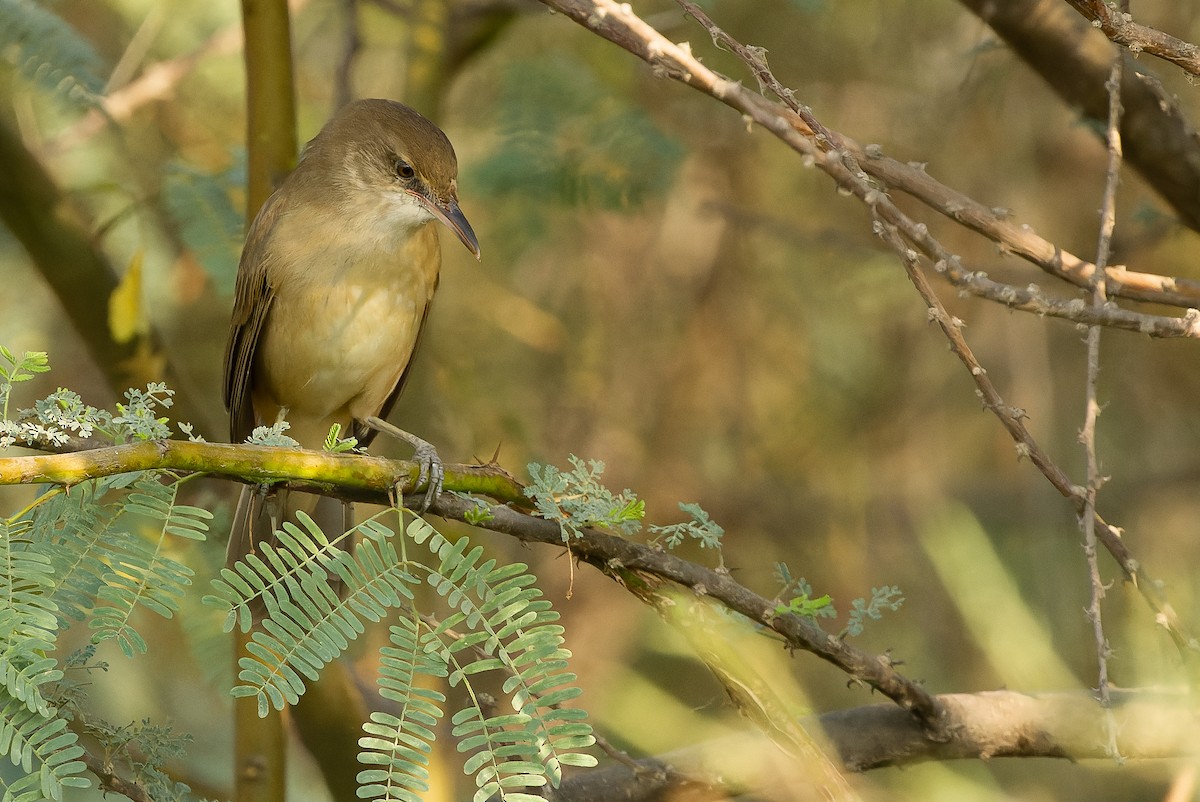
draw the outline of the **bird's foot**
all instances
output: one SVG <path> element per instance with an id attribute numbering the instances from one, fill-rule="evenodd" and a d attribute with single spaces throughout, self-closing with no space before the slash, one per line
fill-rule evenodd
<path id="1" fill-rule="evenodd" d="M 414 450 L 413 460 L 419 465 L 419 473 L 415 489 L 419 491 L 422 486 L 426 488 L 424 497 L 417 512 L 426 512 L 442 491 L 445 475 L 443 462 L 432 444 L 375 416 L 370 416 L 364 422 L 367 426 L 377 431 L 404 441 L 412 446 Z"/>

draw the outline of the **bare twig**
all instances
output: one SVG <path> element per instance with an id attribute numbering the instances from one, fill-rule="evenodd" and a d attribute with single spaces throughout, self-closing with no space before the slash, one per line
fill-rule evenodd
<path id="1" fill-rule="evenodd" d="M 1085 449 L 1087 474 L 1083 512 L 1080 521 L 1084 536 L 1085 552 L 1089 576 L 1090 593 L 1087 615 L 1092 627 L 1097 657 L 1099 701 L 1108 713 L 1107 722 L 1108 739 L 1113 757 L 1117 757 L 1115 726 L 1111 713 L 1111 702 L 1108 672 L 1108 644 L 1104 632 L 1102 616 L 1102 601 L 1106 590 L 1099 568 L 1095 527 L 1097 494 L 1105 479 L 1101 473 L 1096 448 L 1096 423 L 1101 410 L 1096 392 L 1100 365 L 1101 328 L 1097 325 L 1088 328 L 1085 389 L 1086 403 L 1084 424 L 1079 438 Z M 1106 135 L 1108 155 L 1105 186 L 1102 200 L 1096 264 L 1100 269 L 1095 274 L 1092 291 L 1092 307 L 1102 307 L 1108 302 L 1103 270 L 1108 261 L 1115 224 L 1116 193 L 1119 182 L 1122 156 L 1120 130 L 1121 107 L 1120 90 L 1124 60 L 1118 55 L 1114 60 L 1108 83 L 1110 106 Z"/>
<path id="2" fill-rule="evenodd" d="M 592 732 L 596 746 L 610 758 L 636 772 L 642 771 L 643 767 L 625 751 L 617 747 L 600 734 Z M 419 618 L 433 630 L 454 641 L 461 641 L 465 636 L 454 627 L 446 628 L 438 617 L 430 613 L 419 613 Z M 469 648 L 481 659 L 493 658 L 493 653 L 484 648 L 483 643 L 476 643 Z M 499 669 L 510 678 L 520 677 L 518 673 L 510 666 L 506 664 Z M 549 706 L 557 711 L 562 709 L 562 703 L 555 703 Z M 531 693 L 534 698 L 541 699 L 543 694 Z M 677 783 L 685 778 L 676 778 Z"/>
<path id="3" fill-rule="evenodd" d="M 1177 66 L 1192 75 L 1200 75 L 1200 48 L 1196 45 L 1153 28 L 1134 22 L 1127 9 L 1115 10 L 1103 0 L 1067 0 L 1081 15 L 1090 20 L 1113 42 L 1127 48 L 1133 53 L 1148 53 Z"/>
<path id="4" fill-rule="evenodd" d="M 929 309 L 930 319 L 937 323 L 949 341 L 951 349 L 967 369 L 977 387 L 976 391 L 985 408 L 994 414 L 1015 442 L 1019 458 L 1029 459 L 1058 491 L 1071 502 L 1077 514 L 1082 515 L 1086 490 L 1071 481 L 1069 477 L 1038 444 L 1024 423 L 1025 411 L 1007 404 L 961 334 L 962 321 L 947 312 L 925 277 L 920 266 L 920 254 L 909 246 L 892 225 L 877 220 L 877 233 L 899 256 L 911 280 Z M 1173 607 L 1163 592 L 1161 583 L 1149 576 L 1143 564 L 1134 558 L 1123 539 L 1121 530 L 1108 524 L 1097 513 L 1093 529 L 1097 537 L 1117 562 L 1126 577 L 1140 592 L 1155 614 L 1155 621 L 1165 629 L 1186 661 L 1197 651 L 1197 642 L 1183 627 Z"/>
<path id="5" fill-rule="evenodd" d="M 1106 36 L 1062 0 L 958 0 L 981 19 L 1007 44 L 1013 55 L 1035 72 L 1063 102 L 1102 132 L 1110 104 L 1105 86 L 1116 48 Z M 1122 83 L 1122 116 L 1123 164 L 1136 170 L 1173 210 L 1183 225 L 1200 232 L 1200 140 L 1179 97 L 1169 91 L 1147 67 L 1145 58 L 1136 67 L 1127 60 Z M 1133 297 L 1117 290 L 1110 277 L 1109 296 Z"/>
<path id="6" fill-rule="evenodd" d="M 951 346 L 972 375 L 985 406 L 996 415 L 1017 444 L 1018 455 L 1030 459 L 1057 490 L 1069 500 L 1080 515 L 1085 494 L 1037 444 L 1023 422 L 1024 411 L 1007 406 L 958 331 L 959 323 L 947 314 L 919 269 L 922 254 L 945 273 L 956 267 L 957 258 L 942 247 L 923 224 L 914 221 L 898 209 L 883 189 L 873 184 L 869 168 L 875 161 L 868 152 L 865 159 L 845 158 L 845 153 L 831 150 L 829 136 L 818 139 L 816 130 L 801 115 L 709 70 L 693 56 L 689 46 L 672 43 L 635 15 L 628 5 L 607 0 L 542 0 L 543 3 L 648 62 L 660 76 L 680 81 L 732 107 L 757 122 L 832 177 L 838 185 L 860 199 L 883 225 L 880 234 L 899 254 L 936 320 L 951 341 Z M 1159 584 L 1146 574 L 1144 566 L 1132 556 L 1118 529 L 1107 524 L 1097 515 L 1095 529 L 1097 536 L 1155 612 L 1156 622 L 1165 628 L 1185 658 L 1197 649 L 1197 641 L 1185 632 Z M 1098 315 L 1093 307 L 1079 298 L 1068 317 L 1089 324 L 1108 325 L 1111 314 Z M 1185 336 L 1200 337 L 1200 313 L 1190 311 L 1188 316 L 1176 320 Z M 766 67 L 760 62 L 750 66 L 757 74 Z M 863 167 L 860 171 L 851 170 L 849 164 Z M 1024 302 L 1018 294 L 1013 301 Z"/>
<path id="7" fill-rule="evenodd" d="M 1096 266 L 1054 246 L 1039 236 L 1028 226 L 1011 222 L 1009 210 L 990 208 L 941 184 L 925 173 L 923 165 L 904 164 L 884 156 L 877 146 L 863 147 L 845 135 L 830 130 L 819 121 L 808 107 L 798 101 L 794 92 L 774 76 L 761 49 L 743 45 L 719 27 L 693 1 L 677 0 L 680 6 L 706 29 L 715 43 L 738 56 L 753 73 L 760 86 L 776 95 L 816 133 L 816 145 L 824 151 L 834 147 L 848 159 L 846 166 L 853 171 L 862 170 L 889 186 L 906 192 L 942 214 L 991 239 L 1057 277 L 1083 288 L 1090 287 Z M 1200 305 L 1200 283 L 1126 271 L 1123 267 L 1112 267 L 1118 295 L 1188 307 Z M 1021 310 L 1085 322 L 1073 316 L 1079 305 L 1069 305 L 1064 309 L 1038 303 L 1036 296 L 1023 303 L 1014 304 L 1005 299 L 1012 296 L 1011 288 L 1000 286 L 981 286 L 969 283 L 966 289 L 977 296 L 1007 304 Z M 1178 333 L 1159 334 L 1152 323 L 1144 319 L 1137 322 L 1119 315 L 1113 322 L 1103 324 L 1165 336 L 1198 336 L 1190 327 L 1167 324 L 1166 330 Z"/>
<path id="8" fill-rule="evenodd" d="M 912 714 L 931 738 L 946 737 L 948 722 L 933 695 L 919 684 L 901 674 L 887 656 L 869 654 L 826 632 L 809 618 L 789 613 L 780 614 L 770 600 L 739 584 L 728 574 L 687 561 L 670 553 L 596 529 L 584 529 L 582 537 L 571 539 L 570 554 L 599 569 L 641 600 L 653 606 L 674 604 L 665 584 L 669 582 L 720 601 L 727 608 L 761 624 L 781 637 L 789 648 L 806 651 L 838 667 L 854 681 L 875 689 Z M 476 503 L 444 492 L 431 509 L 435 514 L 460 520 L 472 517 L 478 526 L 511 535 L 525 542 L 538 542 L 566 548 L 558 522 L 534 517 L 500 505 L 490 506 L 482 521 Z"/>
<path id="9" fill-rule="evenodd" d="M 707 68 L 693 56 L 688 43 L 674 44 L 639 18 L 628 5 L 608 0 L 541 0 L 547 5 L 648 62 L 658 75 L 680 81 L 719 100 L 760 125 L 827 172 L 832 164 L 857 173 L 848 163 L 860 168 L 864 178 L 879 178 L 889 189 L 901 189 L 998 243 L 1004 250 L 1014 253 L 1081 287 L 1088 287 L 1088 275 L 1095 270 L 1094 265 L 1046 241 L 1027 227 L 1005 220 L 1002 215 L 936 182 L 920 169 L 883 157 L 874 158 L 849 138 L 822 125 L 815 129 L 806 118 L 812 118 L 811 112 L 800 113 L 780 103 L 774 102 Z M 1200 283 L 1115 269 L 1110 289 L 1121 296 L 1185 306 L 1200 305 Z M 1162 318 L 1161 336 L 1200 336 L 1200 326 L 1190 318 L 1172 324 L 1171 318 Z M 1085 317 L 1096 314 L 1084 303 L 1045 314 L 1059 314 L 1088 325 L 1090 320 L 1076 320 L 1073 310 Z M 1102 324 L 1141 330 L 1141 326 L 1105 312 Z M 751 67 L 757 75 L 767 69 L 760 56 Z M 834 159 L 818 158 L 828 151 L 834 153 Z"/>

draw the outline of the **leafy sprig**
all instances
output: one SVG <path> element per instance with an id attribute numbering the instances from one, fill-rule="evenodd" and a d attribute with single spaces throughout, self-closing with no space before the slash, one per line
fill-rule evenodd
<path id="1" fill-rule="evenodd" d="M 775 609 L 777 615 L 793 614 L 812 619 L 821 618 L 835 618 L 838 614 L 831 597 L 827 594 L 814 598 L 812 586 L 804 578 L 793 575 L 786 563 L 778 562 L 775 567 L 776 578 L 782 586 L 775 598 L 777 602 Z M 846 625 L 836 636 L 840 639 L 861 635 L 864 630 L 866 619 L 879 620 L 885 610 L 897 611 L 905 600 L 898 586 L 884 586 L 871 589 L 870 601 L 860 597 L 853 600 Z"/>
<path id="2" fill-rule="evenodd" d="M 884 586 L 871 589 L 871 597 L 869 601 L 859 598 L 853 600 L 848 622 L 842 631 L 838 634 L 839 638 L 861 635 L 866 619 L 877 620 L 882 619 L 882 613 L 886 610 L 895 611 L 899 609 L 905 600 L 898 586 Z"/>
<path id="3" fill-rule="evenodd" d="M 343 453 L 350 452 L 357 448 L 358 444 L 357 438 L 352 436 L 344 438 L 341 437 L 342 428 L 340 423 L 334 423 L 327 434 L 323 446 L 323 450 L 330 453 Z"/>
<path id="4" fill-rule="evenodd" d="M 246 440 L 247 444 L 256 445 L 291 448 L 296 449 L 300 448 L 299 442 L 284 433 L 290 428 L 290 424 L 285 420 L 279 420 L 270 426 L 260 426 L 255 428 Z"/>
<path id="5" fill-rule="evenodd" d="M 584 528 L 597 526 L 613 530 L 628 536 L 639 532 L 645 513 L 645 504 L 627 489 L 616 495 L 599 481 L 606 465 L 600 460 L 584 460 L 574 455 L 568 456 L 572 469 L 564 473 L 554 466 L 531 463 L 528 467 L 532 482 L 524 491 L 533 500 L 539 515 L 559 524 L 565 542 L 581 536 Z"/>
<path id="6" fill-rule="evenodd" d="M 650 543 L 661 543 L 671 550 L 690 538 L 698 541 L 701 547 L 719 550 L 725 530 L 710 518 L 709 514 L 696 503 L 679 502 L 679 509 L 690 516 L 690 521 L 660 526 L 652 525 L 649 531 L 655 536 Z"/>

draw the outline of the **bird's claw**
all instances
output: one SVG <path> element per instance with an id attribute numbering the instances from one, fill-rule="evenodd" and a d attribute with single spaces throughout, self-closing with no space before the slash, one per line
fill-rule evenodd
<path id="1" fill-rule="evenodd" d="M 422 441 L 418 444 L 414 444 L 414 460 L 419 466 L 419 472 L 415 489 L 418 490 L 423 486 L 427 487 L 418 512 L 426 512 L 441 494 L 445 477 L 445 470 L 444 465 L 435 448 L 427 442 Z"/>
<path id="2" fill-rule="evenodd" d="M 419 490 L 423 485 L 426 489 L 422 502 L 417 512 L 423 513 L 427 511 L 441 494 L 445 477 L 444 465 L 434 446 L 426 441 L 373 415 L 363 421 L 368 427 L 409 443 L 414 449 L 413 461 L 419 465 L 419 472 L 414 491 Z M 402 487 L 397 483 L 396 493 L 401 495 Z"/>

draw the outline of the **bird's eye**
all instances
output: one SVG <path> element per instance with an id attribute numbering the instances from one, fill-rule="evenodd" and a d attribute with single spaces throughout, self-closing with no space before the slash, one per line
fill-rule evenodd
<path id="1" fill-rule="evenodd" d="M 414 168 L 408 163 L 402 159 L 397 159 L 394 165 L 395 174 L 402 180 L 412 180 L 416 175 Z"/>

